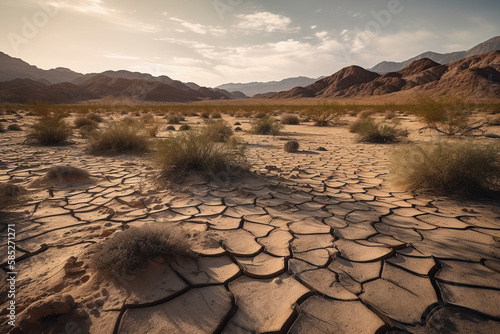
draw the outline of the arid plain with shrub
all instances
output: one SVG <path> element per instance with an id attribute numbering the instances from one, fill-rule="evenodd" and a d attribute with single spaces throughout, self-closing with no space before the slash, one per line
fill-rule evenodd
<path id="1" fill-rule="evenodd" d="M 69 324 L 84 333 L 333 333 L 341 327 L 347 333 L 439 333 L 451 320 L 461 333 L 496 333 L 500 327 L 500 134 L 498 101 L 465 101 L 460 98 L 416 96 L 405 99 L 322 100 L 300 99 L 287 101 L 255 99 L 176 104 L 159 104 L 1 105 L 0 215 L 3 235 L 7 234 L 7 223 L 16 222 L 18 322 L 22 333 L 60 333 Z M 10 327 L 3 321 L 0 331 L 6 333 Z M 6 252 L 2 252 L 2 267 L 6 267 Z M 5 299 L 7 287 L 3 286 L 0 295 Z"/>

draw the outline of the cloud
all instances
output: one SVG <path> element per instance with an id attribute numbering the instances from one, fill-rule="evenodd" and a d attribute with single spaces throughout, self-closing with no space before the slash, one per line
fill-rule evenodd
<path id="1" fill-rule="evenodd" d="M 268 12 L 254 12 L 256 13 L 243 15 L 244 14 L 237 15 L 237 18 L 241 20 L 237 25 L 238 28 L 246 30 L 262 31 L 271 32 L 281 31 L 285 31 L 289 30 L 292 20 L 285 16 L 275 14 Z"/>
<path id="2" fill-rule="evenodd" d="M 129 60 L 139 60 L 139 58 L 137 57 L 122 55 L 114 53 L 109 52 L 105 51 L 107 52 L 104 52 L 103 57 L 116 59 Z"/>
<path id="3" fill-rule="evenodd" d="M 116 12 L 116 10 L 104 7 L 102 4 L 102 0 L 58 0 L 49 2 L 49 5 L 58 8 L 64 8 L 86 14 L 97 14 L 107 16 L 111 15 Z"/>
<path id="4" fill-rule="evenodd" d="M 173 21 L 178 22 L 181 26 L 189 31 L 194 32 L 194 33 L 203 35 L 210 34 L 216 36 L 222 36 L 226 34 L 227 30 L 221 27 L 217 27 L 199 24 L 198 23 L 194 23 L 180 19 L 176 18 L 169 18 Z M 177 29 L 178 32 L 183 32 L 185 31 L 181 29 Z"/>

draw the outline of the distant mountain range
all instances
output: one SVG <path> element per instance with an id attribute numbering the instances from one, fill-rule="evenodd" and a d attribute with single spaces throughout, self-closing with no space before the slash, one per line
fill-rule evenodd
<path id="1" fill-rule="evenodd" d="M 82 74 L 65 68 L 59 68 L 48 70 L 44 70 L 29 64 L 20 59 L 11 57 L 4 53 L 0 52 L 0 102 L 19 103 L 26 103 L 33 100 L 42 100 L 53 103 L 71 103 L 93 99 L 99 99 L 107 97 L 118 98 L 129 98 L 146 101 L 165 102 L 187 102 L 208 99 L 218 99 L 241 98 L 247 97 L 240 92 L 231 93 L 225 90 L 202 87 L 194 83 L 183 83 L 164 76 L 155 77 L 150 74 L 126 71 L 108 71 L 101 73 Z"/>
<path id="2" fill-rule="evenodd" d="M 433 94 L 443 94 L 447 93 L 460 94 L 467 96 L 500 98 L 500 50 L 496 50 L 458 60 L 444 66 L 428 58 L 417 59 L 406 67 L 396 72 L 390 72 L 382 75 L 362 68 L 358 66 L 352 66 L 345 68 L 330 76 L 305 87 L 296 87 L 290 90 L 274 94 L 272 98 L 281 99 L 311 97 L 330 98 L 347 98 L 389 94 L 412 90 L 416 92 L 425 92 Z"/>
<path id="3" fill-rule="evenodd" d="M 395 62 L 385 61 L 378 64 L 369 70 L 375 72 L 382 74 L 398 71 L 410 65 L 413 61 L 425 58 L 430 59 L 440 64 L 446 64 L 465 58 L 496 50 L 500 50 L 500 36 L 496 36 L 466 51 L 461 51 L 443 54 L 432 52 L 430 51 L 426 52 L 402 62 Z"/>
<path id="4" fill-rule="evenodd" d="M 316 79 L 300 76 L 301 77 L 290 78 L 279 81 L 262 82 L 240 83 L 231 83 L 220 85 L 215 88 L 231 91 L 239 91 L 250 97 L 252 97 L 259 94 L 263 94 L 271 92 L 278 92 L 291 89 L 298 86 L 306 86 L 311 84 L 322 78 L 322 77 Z"/>
<path id="5" fill-rule="evenodd" d="M 349 97 L 388 94 L 412 89 L 445 92 L 482 94 L 489 96 L 499 97 L 498 86 L 500 81 L 498 52 L 490 52 L 500 49 L 500 35 L 465 51 L 443 54 L 427 52 L 403 62 L 383 62 L 368 70 L 355 66 L 345 68 L 331 76 L 314 79 L 303 77 L 289 78 L 280 81 L 224 84 L 214 88 L 201 87 L 193 82 L 184 83 L 163 75 L 156 77 L 149 74 L 126 71 L 108 71 L 100 73 L 82 74 L 63 67 L 47 70 L 41 69 L 22 60 L 0 52 L 0 102 L 17 103 L 25 103 L 36 100 L 42 100 L 53 103 L 71 103 L 104 98 L 162 102 L 188 102 L 192 101 L 243 98 L 250 96 L 280 98 L 313 97 Z"/>

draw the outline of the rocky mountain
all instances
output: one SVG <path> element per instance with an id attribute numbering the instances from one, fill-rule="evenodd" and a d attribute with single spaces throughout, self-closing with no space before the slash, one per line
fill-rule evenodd
<path id="1" fill-rule="evenodd" d="M 83 74 L 72 71 L 66 68 L 61 67 L 49 70 L 43 70 L 20 59 L 11 57 L 3 52 L 0 52 L 0 81 L 10 81 L 16 79 L 29 79 L 42 82 L 46 84 L 54 84 L 62 82 L 70 82 L 78 78 L 83 76 Z"/>
<path id="2" fill-rule="evenodd" d="M 301 76 L 301 77 L 290 78 L 279 81 L 263 82 L 239 83 L 231 83 L 220 85 L 215 88 L 222 89 L 232 92 L 235 91 L 239 91 L 243 93 L 247 96 L 252 97 L 255 95 L 260 94 L 271 92 L 277 92 L 291 89 L 298 86 L 306 86 L 311 84 L 317 81 L 319 79 L 313 79 L 306 77 Z"/>
<path id="3" fill-rule="evenodd" d="M 186 86 L 177 84 L 174 81 L 172 85 L 157 81 L 134 79 L 127 79 L 120 77 L 111 77 L 103 74 L 99 74 L 91 77 L 87 80 L 77 85 L 67 82 L 50 85 L 30 79 L 17 79 L 6 82 L 0 82 L 0 102 L 15 103 L 27 103 L 38 100 L 53 103 L 74 103 L 78 102 L 104 98 L 125 99 L 135 99 L 141 101 L 168 102 L 185 102 L 198 101 L 206 99 L 228 99 L 230 97 L 223 93 L 209 88 L 201 87 L 197 90 L 192 89 Z"/>
<path id="4" fill-rule="evenodd" d="M 382 95 L 412 90 L 416 92 L 423 91 L 430 93 L 446 93 L 480 97 L 500 97 L 500 50 L 497 50 L 466 58 L 443 65 L 427 58 L 415 60 L 406 67 L 396 72 L 390 72 L 382 75 L 356 66 L 351 66 L 343 69 L 329 77 L 325 78 L 305 87 L 298 87 L 275 94 L 272 98 L 279 99 L 309 97 L 331 98 L 338 97 L 354 97 L 378 95 Z"/>
<path id="5" fill-rule="evenodd" d="M 369 70 L 381 74 L 398 71 L 408 66 L 416 60 L 427 58 L 441 64 L 446 64 L 465 58 L 496 50 L 500 50 L 500 36 L 496 36 L 466 51 L 461 51 L 443 54 L 433 52 L 429 51 L 402 62 L 397 62 L 383 61 Z"/>

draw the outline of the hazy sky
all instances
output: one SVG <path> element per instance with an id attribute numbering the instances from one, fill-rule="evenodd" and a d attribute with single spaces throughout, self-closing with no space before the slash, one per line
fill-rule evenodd
<path id="1" fill-rule="evenodd" d="M 123 69 L 168 76 L 174 79 L 212 86 L 229 82 L 267 81 L 302 75 L 312 77 L 329 75 L 346 66 L 354 64 L 370 68 L 382 60 L 401 61 L 426 51 L 447 52 L 467 49 L 500 33 L 500 0 L 370 0 L 364 1 L 330 0 L 141 0 L 0 0 L 0 50 L 44 69 L 62 66 L 84 73 Z"/>

